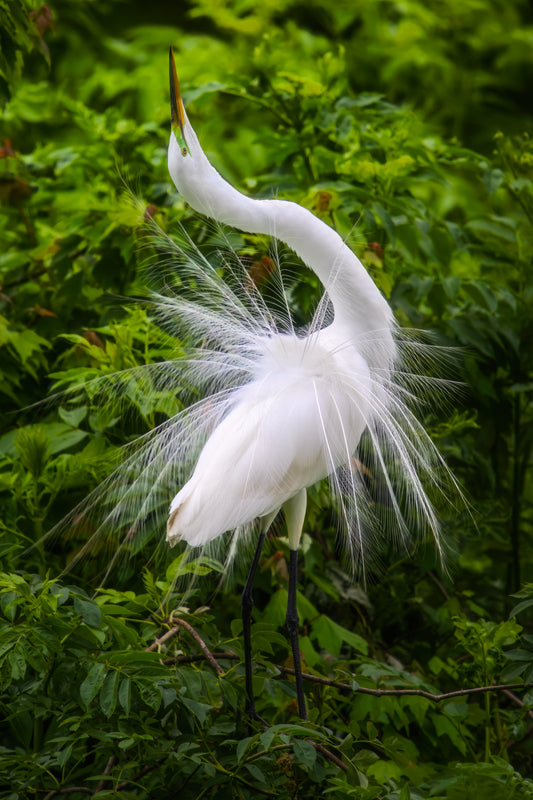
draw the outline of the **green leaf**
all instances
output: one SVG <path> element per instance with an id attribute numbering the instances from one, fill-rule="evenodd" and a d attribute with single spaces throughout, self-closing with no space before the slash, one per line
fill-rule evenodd
<path id="1" fill-rule="evenodd" d="M 85 431 L 74 429 L 70 426 L 63 423 L 49 423 L 45 428 L 49 441 L 49 449 L 51 454 L 54 455 L 70 448 L 87 438 L 88 434 Z"/>
<path id="2" fill-rule="evenodd" d="M 411 794 L 410 789 L 408 784 L 406 782 L 402 788 L 398 796 L 398 800 L 411 800 Z"/>
<path id="3" fill-rule="evenodd" d="M 265 609 L 264 614 L 264 618 L 279 626 L 284 626 L 287 607 L 288 595 L 287 590 L 283 588 L 276 591 L 271 597 Z M 301 622 L 312 619 L 318 615 L 318 612 L 314 605 L 299 591 L 297 593 L 297 610 Z"/>
<path id="4" fill-rule="evenodd" d="M 126 715 L 129 715 L 131 704 L 131 680 L 127 677 L 122 678 L 118 692 L 118 700 Z"/>
<path id="5" fill-rule="evenodd" d="M 247 750 L 252 742 L 256 740 L 256 736 L 250 736 L 240 740 L 237 746 L 236 750 L 236 754 L 237 762 L 241 762 Z"/>
<path id="6" fill-rule="evenodd" d="M 118 747 L 122 750 L 125 751 L 132 747 L 135 743 L 135 740 L 132 738 L 125 738 L 127 739 L 123 739 L 118 743 Z"/>
<path id="7" fill-rule="evenodd" d="M 498 190 L 502 184 L 504 180 L 505 176 L 504 172 L 498 168 L 494 169 L 487 167 L 483 176 L 483 181 L 487 189 L 490 194 L 494 194 Z"/>
<path id="8" fill-rule="evenodd" d="M 316 640 L 321 648 L 325 649 L 333 655 L 339 656 L 343 642 L 349 645 L 358 652 L 365 654 L 368 652 L 368 646 L 365 640 L 360 636 L 354 632 L 348 630 L 324 615 L 320 615 L 317 619 L 313 621 L 312 630 L 312 638 Z"/>
<path id="9" fill-rule="evenodd" d="M 518 661 L 533 661 L 533 651 L 529 651 L 524 649 L 517 648 L 512 650 L 507 651 L 506 650 L 504 654 L 508 659 Z"/>
<path id="10" fill-rule="evenodd" d="M 181 696 L 180 701 L 191 711 L 201 724 L 205 723 L 209 714 L 214 709 L 210 705 L 193 700 L 187 697 Z"/>
<path id="11" fill-rule="evenodd" d="M 488 236 L 497 239 L 501 239 L 516 246 L 516 233 L 512 225 L 509 226 L 487 220 L 481 219 L 479 220 L 473 220 L 467 223 L 466 227 L 482 240 Z"/>
<path id="12" fill-rule="evenodd" d="M 73 749 L 73 742 L 59 752 L 57 756 L 57 761 L 60 767 L 64 768 L 70 759 Z"/>
<path id="13" fill-rule="evenodd" d="M 75 596 L 73 605 L 76 613 L 81 614 L 84 622 L 90 627 L 98 629 L 101 627 L 102 619 L 102 613 L 97 604 L 93 601 Z"/>
<path id="14" fill-rule="evenodd" d="M 161 705 L 162 697 L 158 686 L 151 682 L 149 683 L 145 681 L 135 681 L 142 699 L 145 704 L 157 712 Z"/>
<path id="15" fill-rule="evenodd" d="M 76 428 L 85 417 L 87 413 L 87 405 L 83 405 L 76 408 L 69 409 L 61 407 L 58 410 L 59 415 L 64 422 L 72 428 Z"/>
<path id="16" fill-rule="evenodd" d="M 308 770 L 312 769 L 316 761 L 317 756 L 317 752 L 315 748 L 311 743 L 301 739 L 295 739 L 293 742 L 293 750 L 296 763 L 300 764 L 303 767 Z"/>
<path id="17" fill-rule="evenodd" d="M 275 730 L 271 727 L 266 730 L 260 735 L 260 739 L 261 747 L 267 751 L 269 749 L 276 734 Z"/>
<path id="18" fill-rule="evenodd" d="M 119 680 L 120 676 L 118 671 L 115 670 L 107 674 L 102 687 L 99 698 L 101 708 L 106 717 L 110 717 L 116 708 Z"/>
<path id="19" fill-rule="evenodd" d="M 433 723 L 438 737 L 447 736 L 458 750 L 464 755 L 465 754 L 467 745 L 465 740 L 456 726 L 446 717 L 442 715 L 433 717 Z"/>
<path id="20" fill-rule="evenodd" d="M 515 663 L 509 665 L 504 668 L 501 675 L 502 681 L 509 682 L 513 681 L 520 676 L 524 676 L 525 678 L 525 673 L 528 668 L 527 663 L 521 662 Z"/>
<path id="21" fill-rule="evenodd" d="M 26 662 L 24 658 L 21 653 L 15 652 L 9 652 L 8 657 L 8 662 L 10 666 L 11 670 L 11 676 L 13 680 L 18 680 L 24 678 L 26 671 Z"/>
<path id="22" fill-rule="evenodd" d="M 105 678 L 105 665 L 101 663 L 94 663 L 90 669 L 87 676 L 80 686 L 80 698 L 83 706 L 87 709 L 100 690 Z"/>
<path id="23" fill-rule="evenodd" d="M 443 706 L 443 710 L 448 714 L 452 716 L 465 716 L 468 712 L 468 703 L 461 701 L 452 701 Z"/>
<path id="24" fill-rule="evenodd" d="M 382 223 L 385 230 L 388 238 L 392 245 L 394 245 L 396 240 L 395 233 L 395 227 L 392 219 L 389 214 L 386 210 L 382 205 L 378 203 L 373 203 L 372 208 Z"/>
<path id="25" fill-rule="evenodd" d="M 259 784 L 263 785 L 267 782 L 265 775 L 261 769 L 255 764 L 251 763 L 252 764 L 245 764 L 245 767 L 254 780 L 256 780 Z"/>

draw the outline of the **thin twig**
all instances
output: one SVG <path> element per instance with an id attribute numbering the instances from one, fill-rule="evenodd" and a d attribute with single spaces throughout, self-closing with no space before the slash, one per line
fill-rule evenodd
<path id="1" fill-rule="evenodd" d="M 110 774 L 111 770 L 114 765 L 116 761 L 116 757 L 112 755 L 109 758 L 106 766 L 102 774 L 106 776 Z M 101 791 L 105 788 L 105 784 L 111 779 L 108 778 L 102 778 L 99 782 L 95 790 L 95 794 Z"/>
<path id="2" fill-rule="evenodd" d="M 513 739 L 509 739 L 506 746 L 509 749 L 517 745 L 518 744 L 522 744 L 525 740 L 529 738 L 533 732 L 533 725 L 530 725 L 527 729 L 522 737 L 518 740 Z M 525 707 L 525 703 L 516 695 L 510 691 L 504 691 L 505 695 L 514 702 L 521 707 Z M 533 711 L 528 709 L 528 715 L 533 718 Z"/>
<path id="3" fill-rule="evenodd" d="M 508 696 L 523 705 L 519 698 L 511 693 L 510 689 L 522 689 L 531 688 L 533 684 L 507 684 L 493 685 L 455 690 L 446 693 L 436 694 L 420 689 L 377 689 L 360 686 L 355 690 L 352 685 L 308 673 L 301 673 L 304 679 L 343 690 L 376 696 L 394 696 L 411 695 L 424 697 L 433 701 L 438 702 L 455 697 L 492 691 L 501 691 Z M 164 663 L 188 663 L 200 660 L 207 656 L 201 654 L 183 655 L 165 659 Z M 241 656 L 232 652 L 217 652 L 212 654 L 214 658 L 232 660 L 239 660 Z M 282 672 L 294 675 L 294 669 L 280 665 L 274 665 Z M 533 718 L 533 710 L 528 712 Z"/>
<path id="4" fill-rule="evenodd" d="M 205 659 L 205 655 L 202 653 L 195 653 L 197 654 L 185 655 L 180 655 L 164 659 L 162 663 L 168 665 L 178 663 L 191 663 Z M 236 653 L 228 651 L 213 652 L 212 654 L 215 659 L 236 660 L 240 660 L 241 657 Z"/>
<path id="5" fill-rule="evenodd" d="M 524 707 L 525 703 L 516 695 L 508 689 L 515 687 L 509 687 L 502 692 L 519 706 Z M 527 713 L 533 719 L 533 710 L 529 709 Z"/>
<path id="6" fill-rule="evenodd" d="M 180 627 L 185 628 L 197 642 L 205 656 L 220 676 L 224 674 L 224 670 L 218 663 L 201 637 L 189 623 L 184 620 L 176 618 L 171 618 L 175 626 L 153 642 L 150 646 L 145 649 L 148 651 L 153 651 L 178 632 Z"/>
<path id="7" fill-rule="evenodd" d="M 156 651 L 163 643 L 176 634 L 179 630 L 179 625 L 175 625 L 175 626 L 153 642 L 153 643 L 145 649 L 148 652 Z"/>
<path id="8" fill-rule="evenodd" d="M 315 742 L 309 739 L 305 740 L 309 742 L 329 760 L 344 771 L 348 771 L 348 767 L 341 759 L 336 756 L 322 744 Z"/>
<path id="9" fill-rule="evenodd" d="M 383 696 L 419 696 L 437 702 L 455 697 L 494 691 L 499 691 L 506 692 L 511 689 L 530 688 L 533 684 L 514 684 L 492 685 L 462 689 L 440 694 L 436 694 L 420 689 L 375 689 L 367 687 L 358 686 L 355 688 L 351 685 L 346 683 L 340 682 L 306 673 L 302 673 L 302 677 L 307 680 L 324 685 L 362 694 L 366 694 L 378 697 Z M 278 665 L 278 668 L 282 671 L 289 674 L 294 675 L 294 670 L 290 668 Z"/>

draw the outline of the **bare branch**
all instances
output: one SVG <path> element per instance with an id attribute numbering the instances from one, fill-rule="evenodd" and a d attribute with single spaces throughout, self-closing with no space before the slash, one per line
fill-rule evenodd
<path id="1" fill-rule="evenodd" d="M 322 753 L 325 757 L 337 766 L 344 771 L 348 771 L 348 766 L 339 758 L 323 745 L 308 739 L 306 741 L 310 742 L 315 748 L 317 750 Z"/>
<path id="2" fill-rule="evenodd" d="M 509 690 L 533 688 L 533 684 L 498 684 L 454 690 L 446 693 L 436 694 L 420 689 L 377 689 L 360 686 L 356 689 L 350 684 L 303 672 L 303 678 L 313 682 L 334 687 L 345 691 L 349 691 L 376 696 L 422 696 L 437 703 L 454 697 L 490 692 L 502 692 L 520 705 L 524 705 L 522 701 Z M 200 654 L 182 655 L 167 659 L 163 663 L 188 663 L 201 660 L 207 656 Z M 212 654 L 214 658 L 232 660 L 239 660 L 240 656 L 232 652 L 225 651 Z M 293 675 L 295 671 L 290 668 L 276 664 L 276 668 L 285 673 Z M 533 719 L 533 710 L 528 712 Z M 153 644 L 151 649 L 155 649 Z"/>
<path id="3" fill-rule="evenodd" d="M 116 761 L 116 756 L 110 756 L 108 760 L 107 764 L 102 774 L 105 775 L 109 775 Z M 95 794 L 101 791 L 105 788 L 105 784 L 107 783 L 109 779 L 103 778 L 99 781 L 95 791 Z"/>
<path id="4" fill-rule="evenodd" d="M 148 652 L 156 651 L 162 644 L 175 635 L 179 632 L 179 625 L 175 625 L 175 626 L 153 642 L 153 643 L 145 649 Z"/>
<path id="5" fill-rule="evenodd" d="M 414 689 L 375 689 L 367 687 L 357 686 L 357 688 L 350 684 L 340 682 L 306 673 L 302 673 L 302 677 L 307 680 L 324 685 L 330 686 L 351 692 L 370 695 L 378 697 L 385 696 L 418 696 L 423 697 L 435 702 L 438 702 L 455 697 L 464 696 L 495 691 L 500 691 L 506 693 L 511 689 L 530 688 L 533 684 L 508 684 L 492 685 L 455 690 L 450 692 L 435 694 L 425 690 L 413 688 Z M 294 676 L 294 670 L 290 668 L 278 665 L 279 670 Z"/>
<path id="6" fill-rule="evenodd" d="M 218 663 L 201 637 L 189 623 L 182 619 L 171 617 L 171 621 L 175 626 L 153 642 L 150 646 L 145 649 L 148 651 L 156 651 L 162 644 L 173 636 L 178 632 L 180 627 L 185 628 L 197 642 L 201 649 L 204 655 L 214 668 L 220 675 L 224 675 L 224 670 Z"/>
<path id="7" fill-rule="evenodd" d="M 509 698 L 516 704 L 522 707 L 526 704 L 516 695 L 509 690 L 516 687 L 508 686 L 507 689 L 503 690 L 503 693 Z M 528 715 L 533 719 L 533 710 L 528 710 Z"/>
<path id="8" fill-rule="evenodd" d="M 176 663 L 191 663 L 205 659 L 205 655 L 202 653 L 195 653 L 197 654 L 185 655 L 180 655 L 168 658 L 163 660 L 163 664 L 168 665 Z M 236 653 L 229 651 L 222 651 L 211 653 L 215 659 L 236 660 L 240 660 L 241 657 Z"/>

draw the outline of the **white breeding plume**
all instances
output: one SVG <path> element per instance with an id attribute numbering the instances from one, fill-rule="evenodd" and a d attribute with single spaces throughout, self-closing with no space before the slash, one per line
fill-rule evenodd
<path id="1" fill-rule="evenodd" d="M 288 244 L 320 279 L 333 308 L 333 319 L 325 326 L 323 305 L 306 334 L 276 331 L 259 313 L 258 323 L 245 312 L 231 320 L 210 307 L 205 324 L 224 352 L 246 367 L 243 382 L 215 395 L 216 423 L 203 445 L 191 477 L 172 500 L 166 536 L 171 544 L 183 540 L 192 546 L 202 546 L 228 532 L 260 519 L 256 552 L 243 599 L 248 711 L 255 715 L 251 686 L 249 627 L 251 615 L 251 585 L 267 529 L 280 509 L 284 509 L 291 556 L 287 621 L 293 650 L 300 717 L 307 716 L 301 680 L 296 605 L 297 552 L 305 517 L 307 487 L 328 476 L 338 491 L 340 509 L 351 551 L 362 560 L 368 531 L 375 537 L 383 533 L 382 523 L 371 507 L 356 454 L 363 435 L 372 442 L 372 464 L 365 471 L 383 484 L 396 531 L 407 541 L 413 517 L 418 516 L 433 533 L 438 544 L 438 523 L 419 476 L 424 473 L 434 480 L 437 458 L 430 442 L 407 406 L 408 383 L 398 369 L 399 357 L 395 324 L 391 309 L 359 260 L 334 230 L 298 204 L 281 200 L 256 200 L 248 198 L 229 185 L 210 164 L 184 111 L 171 51 L 170 70 L 172 125 L 168 154 L 169 171 L 178 190 L 192 208 L 218 222 L 249 232 L 268 234 Z M 176 309 L 198 324 L 198 312 L 178 303 Z"/>
<path id="2" fill-rule="evenodd" d="M 169 332 L 176 351 L 171 360 L 143 365 L 103 379 L 102 386 L 111 383 L 114 398 L 161 398 L 161 406 L 183 410 L 126 448 L 122 463 L 69 518 L 111 544 L 110 570 L 122 547 L 138 550 L 147 536 L 160 535 L 168 514 L 167 538 L 171 545 L 180 541 L 214 555 L 222 545 L 229 565 L 252 542 L 256 550 L 242 599 L 247 711 L 257 717 L 253 698 L 250 634 L 253 581 L 268 528 L 281 508 L 284 512 L 290 550 L 287 622 L 293 651 L 300 717 L 307 717 L 299 654 L 296 602 L 297 554 L 305 517 L 308 486 L 328 477 L 351 567 L 361 570 L 391 542 L 409 547 L 415 538 L 431 534 L 440 554 L 439 523 L 425 489 L 442 491 L 442 481 L 456 485 L 414 411 L 429 398 L 436 384 L 446 392 L 447 384 L 418 374 L 432 362 L 431 349 L 399 331 L 388 304 L 357 257 L 334 230 L 298 204 L 281 200 L 253 200 L 231 187 L 209 163 L 183 108 L 171 51 L 170 74 L 172 125 L 168 154 L 169 171 L 179 192 L 194 209 L 219 223 L 281 239 L 317 274 L 326 292 L 305 332 L 294 330 L 280 267 L 273 272 L 271 283 L 279 282 L 276 307 L 265 301 L 240 260 L 220 247 L 207 259 L 183 230 L 177 242 L 156 231 L 157 270 L 164 266 L 165 291 L 153 296 L 154 315 L 161 329 Z M 94 404 L 101 386 L 97 383 L 75 387 L 76 392 L 86 391 Z M 84 551 L 96 547 L 93 536 Z"/>

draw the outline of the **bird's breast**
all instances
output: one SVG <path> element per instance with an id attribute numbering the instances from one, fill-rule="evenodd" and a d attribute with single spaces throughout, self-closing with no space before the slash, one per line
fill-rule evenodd
<path id="1" fill-rule="evenodd" d="M 304 338 L 293 335 L 277 335 L 265 340 L 252 380 L 237 390 L 227 414 L 211 434 L 200 455 L 193 476 L 172 502 L 169 531 L 169 539 L 183 538 L 193 545 L 207 542 L 221 533 L 259 516 L 271 514 L 303 488 L 310 486 L 350 460 L 368 423 L 369 394 L 371 387 L 368 366 L 355 347 L 341 338 L 337 339 L 325 330 Z"/>
<path id="2" fill-rule="evenodd" d="M 290 418 L 293 433 L 300 428 L 299 441 L 319 453 L 321 462 L 330 461 L 327 472 L 347 459 L 347 452 L 355 449 L 368 422 L 368 413 L 371 396 L 371 383 L 368 366 L 352 342 L 325 329 L 304 338 L 293 335 L 276 335 L 266 342 L 262 358 L 258 361 L 255 379 L 248 389 L 259 397 L 268 398 L 272 408 L 276 408 L 276 426 L 280 426 L 280 420 Z"/>
<path id="3" fill-rule="evenodd" d="M 304 382 L 308 379 L 325 379 L 335 384 L 347 381 L 350 387 L 358 376 L 364 381 L 368 375 L 368 365 L 355 346 L 349 339 L 330 334 L 326 329 L 304 337 L 300 337 L 293 334 L 278 334 L 267 339 L 264 345 L 262 357 L 257 362 L 255 376 L 256 380 L 266 379 L 273 380 Z"/>

